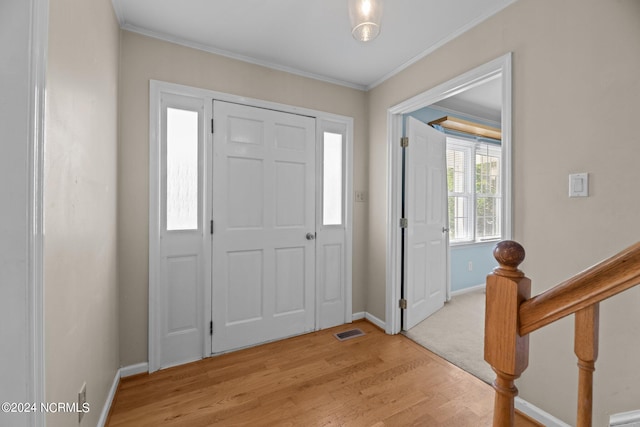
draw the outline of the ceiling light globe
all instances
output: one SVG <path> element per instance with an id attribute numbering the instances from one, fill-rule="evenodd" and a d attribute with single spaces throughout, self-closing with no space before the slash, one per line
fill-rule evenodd
<path id="1" fill-rule="evenodd" d="M 380 27 L 376 24 L 371 22 L 365 22 L 360 24 L 353 28 L 352 33 L 353 36 L 356 40 L 364 42 L 372 40 L 377 37 L 380 31 Z"/>
<path id="2" fill-rule="evenodd" d="M 349 14 L 352 30 L 352 35 L 356 40 L 364 42 L 372 40 L 378 36 L 380 32 L 380 26 L 382 11 L 382 7 L 381 0 L 349 0 L 348 4 Z"/>

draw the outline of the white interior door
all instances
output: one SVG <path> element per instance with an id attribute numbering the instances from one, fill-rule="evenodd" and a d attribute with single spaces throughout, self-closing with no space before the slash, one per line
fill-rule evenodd
<path id="1" fill-rule="evenodd" d="M 404 330 L 409 329 L 435 312 L 445 304 L 448 272 L 448 223 L 446 173 L 446 142 L 444 134 L 409 116 L 406 129 L 410 144 L 406 149 L 405 166 L 405 217 L 409 220 L 405 238 L 405 267 L 404 294 L 407 301 L 407 307 L 405 311 Z"/>
<path id="2" fill-rule="evenodd" d="M 315 130 L 315 119 L 308 117 L 214 100 L 213 221 L 213 275 L 212 298 L 213 324 L 212 353 L 218 353 L 311 331 L 315 328 Z"/>
<path id="3" fill-rule="evenodd" d="M 202 99 L 163 93 L 161 100 L 160 159 L 158 171 L 160 183 L 159 223 L 157 224 L 159 265 L 157 301 L 159 309 L 158 328 L 159 336 L 158 357 L 152 369 L 162 368 L 200 359 L 204 354 L 205 327 L 207 316 L 203 302 L 205 293 L 202 284 L 210 281 L 209 259 L 210 255 L 210 238 L 205 224 L 207 215 L 204 205 L 205 166 L 205 105 Z M 151 258 L 156 255 L 151 247 Z"/>

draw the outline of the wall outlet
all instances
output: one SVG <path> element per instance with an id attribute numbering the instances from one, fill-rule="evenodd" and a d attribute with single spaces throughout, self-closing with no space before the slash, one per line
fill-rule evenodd
<path id="1" fill-rule="evenodd" d="M 78 423 L 80 423 L 81 422 L 84 415 L 84 406 L 87 400 L 86 399 L 86 382 L 84 382 L 78 394 Z"/>
<path id="2" fill-rule="evenodd" d="M 366 191 L 362 190 L 356 190 L 355 193 L 355 201 L 358 202 L 366 202 L 367 200 L 367 196 Z"/>

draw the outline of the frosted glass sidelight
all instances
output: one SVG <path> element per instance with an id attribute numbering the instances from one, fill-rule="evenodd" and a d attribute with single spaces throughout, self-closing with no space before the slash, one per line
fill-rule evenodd
<path id="1" fill-rule="evenodd" d="M 167 230 L 191 230 L 198 229 L 198 112 L 171 108 L 167 108 L 167 161 L 166 215 L 167 221 Z"/>
<path id="2" fill-rule="evenodd" d="M 343 199 L 343 139 L 342 134 L 324 132 L 323 143 L 323 225 L 342 225 L 343 221 L 342 209 Z"/>

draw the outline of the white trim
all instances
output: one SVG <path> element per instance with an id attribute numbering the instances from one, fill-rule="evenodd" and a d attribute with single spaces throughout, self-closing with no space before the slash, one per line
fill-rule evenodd
<path id="1" fill-rule="evenodd" d="M 353 291 L 353 222 L 354 200 L 353 183 L 353 177 L 355 166 L 353 151 L 354 151 L 353 130 L 353 118 L 349 118 L 346 124 L 346 138 L 345 179 L 345 196 L 344 200 L 345 206 L 345 224 L 346 228 L 345 239 L 346 262 L 345 263 L 345 322 L 349 324 L 353 311 L 352 303 Z"/>
<path id="2" fill-rule="evenodd" d="M 355 312 L 357 313 L 353 313 L 352 318 L 353 321 L 365 319 L 366 317 L 366 312 Z"/>
<path id="3" fill-rule="evenodd" d="M 148 356 L 149 372 L 159 369 L 160 359 L 160 341 L 158 323 L 160 317 L 158 311 L 158 291 L 160 276 L 159 266 L 160 254 L 159 250 L 160 228 L 160 184 L 161 180 L 159 163 L 160 155 L 159 139 L 161 134 L 160 128 L 161 124 L 161 108 L 160 103 L 162 87 L 158 82 L 150 80 L 149 127 L 149 237 L 148 259 L 149 267 L 148 271 L 149 277 L 148 295 L 149 301 L 148 318 Z M 156 183 L 157 191 L 152 191 L 153 183 Z"/>
<path id="4" fill-rule="evenodd" d="M 365 312 L 365 319 L 370 322 L 382 329 L 386 331 L 386 326 L 385 322 L 368 312 Z"/>
<path id="5" fill-rule="evenodd" d="M 210 45 L 192 41 L 179 37 L 143 28 L 127 23 L 117 0 L 112 0 L 113 7 L 121 29 L 153 38 L 222 56 L 280 71 L 363 91 L 369 91 L 419 61 L 433 52 L 507 7 L 517 0 L 510 0 L 484 13 L 430 46 L 425 50 L 371 83 L 367 84 L 361 84 L 333 78 L 289 67 L 222 49 L 216 48 Z"/>
<path id="6" fill-rule="evenodd" d="M 304 71 L 270 62 L 239 54 L 192 41 L 179 37 L 141 28 L 131 24 L 126 23 L 120 26 L 122 29 L 149 37 L 198 50 L 252 64 L 312 79 L 342 86 L 363 91 L 367 89 L 366 85 L 358 84 L 328 77 L 309 72 Z"/>
<path id="7" fill-rule="evenodd" d="M 123 378 L 143 373 L 148 373 L 149 369 L 149 364 L 146 362 L 142 362 L 137 364 L 125 366 L 119 369 L 120 373 L 120 377 Z"/>
<path id="8" fill-rule="evenodd" d="M 401 272 L 401 235 L 400 230 L 397 226 L 402 210 L 402 192 L 398 190 L 398 183 L 402 183 L 402 168 L 394 166 L 401 161 L 401 153 L 398 148 L 397 137 L 402 131 L 402 116 L 398 114 L 393 114 L 388 113 L 387 140 L 388 163 L 387 168 L 387 217 L 386 280 L 386 296 L 385 313 L 386 325 L 385 332 L 389 334 L 399 333 L 401 328 L 401 312 L 391 302 L 400 300 Z"/>
<path id="9" fill-rule="evenodd" d="M 121 379 L 130 376 L 142 373 L 148 373 L 148 363 L 144 362 L 119 368 L 116 372 L 101 412 L 99 419 L 97 423 L 97 427 L 105 427 L 109 414 L 112 405 Z"/>
<path id="10" fill-rule="evenodd" d="M 159 149 L 157 141 L 160 135 L 161 117 L 160 99 L 162 93 L 166 93 L 201 98 L 210 101 L 217 100 L 311 117 L 316 118 L 316 123 L 320 120 L 337 122 L 346 125 L 346 165 L 345 184 L 345 224 L 346 228 L 345 245 L 346 252 L 345 269 L 345 323 L 349 323 L 352 316 L 352 300 L 353 202 L 353 118 L 336 114 L 225 93 L 155 80 L 150 80 L 149 87 L 149 178 L 151 183 L 160 183 L 160 171 L 158 167 Z M 149 355 L 148 370 L 153 372 L 159 369 L 160 340 L 157 325 L 159 319 L 158 310 L 158 299 L 159 261 L 158 245 L 160 233 L 160 189 L 154 193 L 150 186 L 149 193 L 149 300 L 148 351 Z M 205 343 L 209 342 L 208 351 L 202 355 L 207 358 L 211 353 L 211 338 L 206 327 Z M 204 310 L 211 314 L 211 297 L 207 294 Z M 206 137 L 211 139 L 211 133 L 206 131 Z M 211 115 L 211 109 L 205 110 Z M 209 118 L 205 117 L 207 123 Z M 208 141 L 207 146 L 211 145 Z"/>
<path id="11" fill-rule="evenodd" d="M 621 413 L 610 415 L 609 426 L 612 427 L 635 427 L 640 425 L 640 410 L 633 411 Z"/>
<path id="12" fill-rule="evenodd" d="M 451 297 L 453 297 L 477 291 L 486 288 L 486 284 L 482 282 L 482 284 L 477 285 L 458 290 L 454 291 L 451 292 Z"/>
<path id="13" fill-rule="evenodd" d="M 121 3 L 117 0 L 113 0 L 111 1 L 113 10 L 117 20 L 120 27 L 123 27 L 126 23 L 125 17 L 121 7 Z"/>
<path id="14" fill-rule="evenodd" d="M 118 369 L 115 374 L 113 381 L 104 404 L 97 423 L 97 427 L 104 427 L 106 424 L 110 410 L 118 388 L 121 376 L 121 370 L 123 369 Z"/>
<path id="15" fill-rule="evenodd" d="M 386 323 L 380 319 L 368 312 L 364 311 L 363 312 L 359 312 L 353 313 L 352 317 L 353 321 L 360 320 L 364 319 L 372 323 L 380 328 L 384 330 L 386 330 Z"/>
<path id="16" fill-rule="evenodd" d="M 29 393 L 32 402 L 45 402 L 44 289 L 44 155 L 45 133 L 45 99 L 49 19 L 49 0 L 33 0 L 30 21 L 31 42 L 31 53 L 29 69 L 29 88 L 30 92 L 29 109 L 30 118 L 29 129 L 29 205 L 28 209 L 29 223 L 28 260 L 29 276 L 27 284 L 28 288 L 28 313 L 30 352 Z M 35 412 L 32 421 L 34 426 L 45 426 L 45 413 Z"/>
<path id="17" fill-rule="evenodd" d="M 204 97 L 227 102 L 236 103 L 259 108 L 270 109 L 295 114 L 303 115 L 311 117 L 342 122 L 353 122 L 353 118 L 333 113 L 269 101 L 205 89 L 174 83 L 155 80 L 150 80 L 150 89 L 155 89 L 158 93 L 163 92 L 187 96 L 198 97 Z"/>
<path id="18" fill-rule="evenodd" d="M 496 14 L 517 0 L 512 0 L 506 3 L 484 13 L 472 21 L 469 22 L 465 25 L 429 47 L 429 48 L 393 70 L 372 83 L 366 86 L 366 90 L 368 91 L 374 88 L 430 54 L 441 47 L 468 31 L 485 20 Z"/>
<path id="19" fill-rule="evenodd" d="M 557 418 L 532 404 L 523 399 L 519 397 L 515 397 L 515 408 L 524 414 L 543 424 L 544 426 L 549 427 L 570 427 L 570 425 L 565 423 Z"/>
<path id="20" fill-rule="evenodd" d="M 502 152 L 503 156 L 502 181 L 504 186 L 503 219 L 502 239 L 510 239 L 512 235 L 512 149 L 511 122 L 512 118 L 511 103 L 511 63 L 512 55 L 510 52 L 504 55 L 411 98 L 388 109 L 387 114 L 387 150 L 388 154 L 387 175 L 387 236 L 386 259 L 386 307 L 385 311 L 387 322 L 386 333 L 393 334 L 400 332 L 401 326 L 400 310 L 395 302 L 400 298 L 400 257 L 401 235 L 397 226 L 401 210 L 401 193 L 402 171 L 400 166 L 401 148 L 398 142 L 402 134 L 402 114 L 409 113 L 482 84 L 498 76 L 502 76 Z"/>

